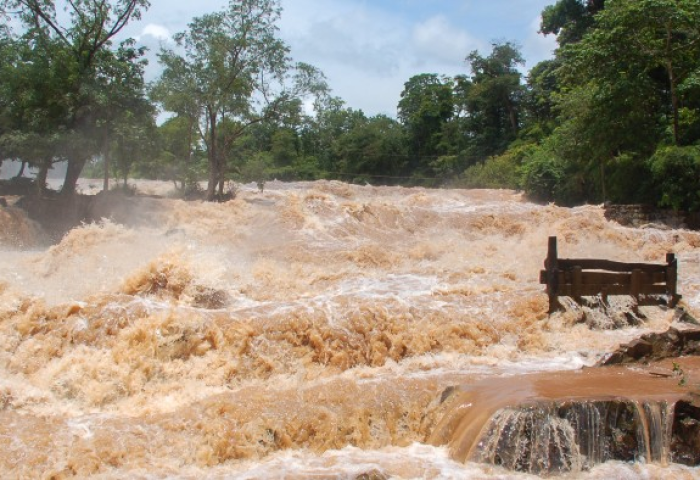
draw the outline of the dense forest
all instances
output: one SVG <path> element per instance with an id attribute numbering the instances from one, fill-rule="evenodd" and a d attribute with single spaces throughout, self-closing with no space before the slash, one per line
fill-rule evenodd
<path id="1" fill-rule="evenodd" d="M 171 180 L 181 194 L 214 200 L 224 197 L 230 181 L 300 180 L 329 179 L 377 184 L 522 189 L 531 199 L 569 205 L 590 202 L 644 203 L 686 211 L 700 211 L 700 1 L 691 0 L 559 0 L 542 11 L 541 34 L 557 36 L 555 57 L 533 66 L 526 74 L 519 45 L 507 41 L 495 42 L 489 52 L 465 52 L 464 75 L 420 74 L 406 80 L 394 118 L 385 115 L 369 116 L 335 96 L 323 73 L 311 65 L 293 62 L 291 49 L 279 38 L 278 26 L 282 13 L 278 0 L 231 0 L 225 9 L 193 19 L 187 29 L 174 37 L 176 47 L 159 51 L 160 77 L 150 84 L 144 81 L 145 51 L 133 40 L 117 41 L 121 30 L 150 6 L 148 0 L 75 0 L 67 2 L 68 15 L 59 15 L 52 0 L 0 0 L 0 12 L 7 20 L 0 28 L 0 160 L 16 160 L 34 173 L 30 189 L 35 195 L 45 195 L 47 172 L 59 162 L 68 166 L 60 195 L 73 195 L 80 175 L 104 178 L 105 189 L 116 176 L 125 186 L 131 177 Z"/>

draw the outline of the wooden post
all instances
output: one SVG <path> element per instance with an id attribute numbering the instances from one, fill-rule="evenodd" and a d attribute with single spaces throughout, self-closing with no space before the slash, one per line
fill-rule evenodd
<path id="1" fill-rule="evenodd" d="M 547 271 L 547 291 L 549 298 L 549 314 L 553 313 L 559 309 L 560 307 L 558 300 L 558 262 L 557 241 L 557 237 L 553 236 L 548 238 L 548 254 L 544 264 Z"/>
<path id="2" fill-rule="evenodd" d="M 677 260 L 674 253 L 667 253 L 666 258 L 667 263 L 666 272 L 666 286 L 667 294 L 669 297 L 669 306 L 674 307 L 680 299 L 680 295 L 677 294 Z"/>
<path id="3" fill-rule="evenodd" d="M 641 289 L 642 277 L 642 271 L 639 269 L 634 269 L 631 273 L 630 295 L 639 303 L 639 297 Z"/>
<path id="4" fill-rule="evenodd" d="M 575 266 L 571 269 L 572 273 L 572 295 L 574 300 L 581 306 L 582 300 L 581 296 L 582 274 L 582 268 L 579 266 Z"/>

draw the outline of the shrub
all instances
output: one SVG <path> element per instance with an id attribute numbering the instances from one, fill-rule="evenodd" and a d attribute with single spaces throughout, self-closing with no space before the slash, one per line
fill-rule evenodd
<path id="1" fill-rule="evenodd" d="M 696 146 L 682 147 L 671 146 L 659 148 L 649 160 L 649 164 L 655 186 L 658 190 L 660 197 L 658 201 L 659 206 L 670 207 L 678 211 L 700 211 L 700 184 L 698 180 L 700 176 L 700 148 Z"/>
<path id="2" fill-rule="evenodd" d="M 564 164 L 552 153 L 544 148 L 541 147 L 534 151 L 532 155 L 525 160 L 522 171 L 523 179 L 523 187 L 527 196 L 533 201 L 544 202 L 551 202 L 556 200 L 561 196 L 565 174 Z"/>

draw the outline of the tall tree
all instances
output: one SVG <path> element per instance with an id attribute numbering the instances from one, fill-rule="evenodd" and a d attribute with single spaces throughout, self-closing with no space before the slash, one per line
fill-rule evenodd
<path id="1" fill-rule="evenodd" d="M 412 159 L 409 166 L 411 170 L 420 170 L 428 165 L 433 156 L 439 154 L 437 150 L 444 124 L 454 115 L 453 83 L 451 79 L 434 74 L 420 74 L 412 77 L 405 83 L 398 106 L 398 118 L 407 130 L 407 138 Z"/>
<path id="2" fill-rule="evenodd" d="M 226 173 L 226 160 L 233 143 L 251 126 L 278 115 L 284 108 L 285 104 L 299 96 L 314 90 L 325 88 L 325 83 L 319 71 L 306 64 L 292 65 L 287 45 L 277 36 L 281 10 L 277 0 L 232 0 L 224 11 L 195 18 L 189 25 L 189 30 L 174 37 L 183 54 L 164 48 L 159 55 L 164 71 L 153 91 L 154 98 L 160 101 L 166 110 L 194 118 L 207 151 L 209 167 L 207 199 L 212 200 L 223 193 Z M 225 119 L 236 128 L 227 128 L 224 135 L 219 135 L 219 127 Z"/>
<path id="3" fill-rule="evenodd" d="M 366 117 L 362 111 L 347 107 L 344 101 L 338 97 L 330 95 L 320 95 L 314 103 L 314 116 L 309 116 L 301 127 L 300 136 L 301 152 L 309 158 L 315 158 L 321 170 L 327 172 L 332 177 L 341 170 L 339 158 L 336 153 L 334 146 L 342 136 L 350 131 L 356 126 L 366 121 Z"/>
<path id="4" fill-rule="evenodd" d="M 520 112 L 524 89 L 521 83 L 522 74 L 517 68 L 525 63 L 518 47 L 511 42 L 495 43 L 491 52 L 486 58 L 477 51 L 472 51 L 466 59 L 471 69 L 470 88 L 464 88 L 466 108 L 470 119 L 469 126 L 473 140 L 475 154 L 483 158 L 503 152 L 510 142 L 516 138 L 520 128 Z"/>
<path id="5" fill-rule="evenodd" d="M 50 102 L 61 107 L 57 126 L 67 132 L 74 131 L 92 134 L 103 119 L 100 115 L 106 111 L 100 108 L 99 87 L 114 65 L 119 62 L 135 62 L 144 52 L 128 56 L 120 55 L 112 51 L 112 40 L 131 20 L 140 18 L 141 11 L 149 6 L 148 0 L 76 0 L 66 2 L 64 6 L 68 16 L 57 15 L 55 2 L 50 0 L 0 0 L 0 10 L 6 15 L 12 15 L 24 25 L 22 40 L 36 52 L 39 58 L 51 59 L 44 76 L 60 79 L 61 89 Z M 88 157 L 84 154 L 77 154 L 77 149 L 73 149 L 73 154 L 68 159 L 68 167 L 62 191 L 67 194 L 74 193 L 77 180 Z"/>
<path id="6" fill-rule="evenodd" d="M 346 178 L 352 181 L 363 180 L 371 180 L 379 183 L 388 184 L 397 183 L 397 177 L 401 175 L 406 159 L 406 146 L 404 128 L 395 120 L 383 115 L 379 115 L 358 121 L 351 130 L 340 136 L 334 146 L 334 151 L 338 157 L 339 168 Z"/>
<path id="7" fill-rule="evenodd" d="M 605 4 L 605 0 L 558 0 L 555 4 L 545 7 L 542 13 L 541 32 L 545 34 L 553 34 L 557 35 L 558 42 L 562 46 L 580 41 L 588 30 L 594 25 L 594 15 L 604 8 Z"/>
<path id="8" fill-rule="evenodd" d="M 683 104 L 682 87 L 692 80 L 697 68 L 700 55 L 700 4 L 695 0 L 620 0 L 608 4 L 605 10 L 598 14 L 596 27 L 579 43 L 564 50 L 563 54 L 568 82 L 573 85 L 594 81 L 602 93 L 625 88 L 628 95 L 615 97 L 618 102 L 634 102 L 639 94 L 653 95 L 669 114 L 672 142 L 678 145 L 681 141 L 680 114 Z"/>

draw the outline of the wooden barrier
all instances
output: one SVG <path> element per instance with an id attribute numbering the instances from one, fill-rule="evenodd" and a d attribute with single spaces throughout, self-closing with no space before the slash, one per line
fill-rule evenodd
<path id="1" fill-rule="evenodd" d="M 545 270 L 540 271 L 540 283 L 547 285 L 547 293 L 549 297 L 549 312 L 552 313 L 561 308 L 557 297 L 566 296 L 572 297 L 577 303 L 581 303 L 581 297 L 600 295 L 605 303 L 609 295 L 629 295 L 635 298 L 638 304 L 658 304 L 658 300 L 650 301 L 649 296 L 667 295 L 669 306 L 675 306 L 681 297 L 677 292 L 677 260 L 673 252 L 666 255 L 666 264 L 629 263 L 595 259 L 568 259 L 558 258 L 556 237 L 549 237 L 548 252 L 545 262 Z"/>

